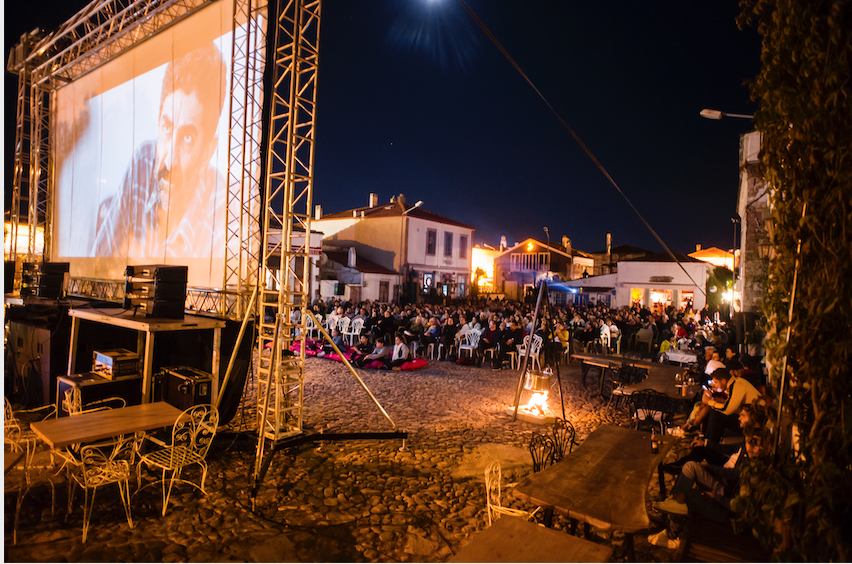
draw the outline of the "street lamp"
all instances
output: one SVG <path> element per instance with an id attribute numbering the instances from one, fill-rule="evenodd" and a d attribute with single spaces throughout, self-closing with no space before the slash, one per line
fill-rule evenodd
<path id="1" fill-rule="evenodd" d="M 755 117 L 752 115 L 740 114 L 727 113 L 717 110 L 707 109 L 703 109 L 700 113 L 701 116 L 708 119 L 720 120 L 724 117 L 735 118 L 748 119 L 752 119 Z"/>
<path id="2" fill-rule="evenodd" d="M 413 206 L 408 209 L 403 211 L 401 215 L 400 251 L 399 255 L 400 261 L 399 269 L 400 275 L 399 286 L 401 294 L 403 285 L 403 273 L 405 261 L 405 257 L 403 256 L 403 252 L 406 247 L 405 244 L 405 229 L 404 231 L 406 215 L 413 210 L 423 205 L 423 201 L 419 199 Z"/>
<path id="3" fill-rule="evenodd" d="M 551 264 L 551 255 L 549 237 L 549 232 L 548 227 L 544 226 L 543 229 L 546 235 L 547 239 L 548 252 L 547 259 L 547 271 L 550 272 Z"/>

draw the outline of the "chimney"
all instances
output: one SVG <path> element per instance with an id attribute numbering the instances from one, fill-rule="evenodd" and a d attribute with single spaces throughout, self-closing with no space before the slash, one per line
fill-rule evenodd
<path id="1" fill-rule="evenodd" d="M 352 210 L 353 216 L 351 217 L 356 218 L 357 218 L 358 211 L 354 209 Z"/>
<path id="2" fill-rule="evenodd" d="M 397 199 L 401 206 L 405 207 L 406 201 L 404 194 L 400 193 Z"/>
<path id="3" fill-rule="evenodd" d="M 700 244 L 696 244 L 696 252 L 699 251 L 701 251 L 701 246 Z"/>
<path id="4" fill-rule="evenodd" d="M 378 194 L 374 193 L 370 193 L 369 198 L 369 206 L 370 208 L 378 206 Z"/>
<path id="5" fill-rule="evenodd" d="M 504 251 L 507 247 L 507 240 L 505 234 L 503 234 L 502 236 L 501 234 L 500 245 L 500 252 Z"/>
<path id="6" fill-rule="evenodd" d="M 322 219 L 322 206 L 318 204 L 315 206 L 314 219 L 318 220 Z"/>
<path id="7" fill-rule="evenodd" d="M 395 203 L 396 199 L 396 197 L 395 196 L 391 196 L 390 201 L 390 203 Z"/>
<path id="8" fill-rule="evenodd" d="M 348 259 L 347 266 L 351 268 L 355 268 L 356 266 L 356 251 L 354 247 L 350 247 L 348 251 Z"/>
<path id="9" fill-rule="evenodd" d="M 570 239 L 566 236 L 563 235 L 562 238 L 562 244 L 563 248 L 568 248 L 568 247 L 570 244 Z"/>

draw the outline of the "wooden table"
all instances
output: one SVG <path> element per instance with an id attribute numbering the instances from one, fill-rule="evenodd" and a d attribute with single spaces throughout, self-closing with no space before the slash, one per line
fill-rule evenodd
<path id="1" fill-rule="evenodd" d="M 165 402 L 156 402 L 117 409 L 100 411 L 31 423 L 30 427 L 34 433 L 52 448 L 59 449 L 75 444 L 92 442 L 122 435 L 129 435 L 139 431 L 145 431 L 172 426 L 181 413 L 179 409 Z"/>
<path id="2" fill-rule="evenodd" d="M 628 539 L 628 556 L 633 557 L 632 533 L 649 528 L 650 524 L 646 508 L 646 495 L 652 475 L 674 443 L 672 436 L 659 436 L 659 453 L 651 453 L 650 433 L 607 425 L 598 428 L 578 447 L 559 462 L 522 480 L 513 491 L 515 497 L 585 523 L 586 534 L 590 526 L 623 531 Z"/>
<path id="3" fill-rule="evenodd" d="M 690 401 L 700 388 L 700 381 L 694 386 L 688 387 L 686 395 L 682 394 L 681 388 L 677 388 L 675 377 L 678 373 L 682 375 L 686 374 L 686 369 L 682 367 L 657 363 L 647 360 L 636 360 L 606 355 L 574 354 L 573 358 L 580 360 L 582 364 L 581 370 L 583 371 L 582 384 L 586 387 L 586 375 L 591 367 L 600 368 L 602 379 L 604 370 L 609 368 L 611 363 L 621 367 L 623 363 L 646 370 L 646 380 L 624 387 L 629 392 L 637 391 L 643 389 L 653 389 L 674 398 L 685 398 Z"/>
<path id="4" fill-rule="evenodd" d="M 137 352 L 142 360 L 142 403 L 151 402 L 153 390 L 154 341 L 156 333 L 175 331 L 202 330 L 213 330 L 211 402 L 215 404 L 218 395 L 221 329 L 225 327 L 225 320 L 207 317 L 187 315 L 180 319 L 175 319 L 137 315 L 133 311 L 121 309 L 72 309 L 68 311 L 72 320 L 69 355 L 68 374 L 73 374 L 76 363 L 76 352 L 81 320 L 104 324 L 138 331 Z"/>
<path id="5" fill-rule="evenodd" d="M 489 527 L 473 536 L 470 543 L 464 546 L 450 561 L 455 562 L 523 562 L 527 563 L 548 562 L 605 562 L 609 560 L 613 552 L 612 548 L 591 542 L 564 532 L 542 527 L 518 517 L 502 516 Z"/>

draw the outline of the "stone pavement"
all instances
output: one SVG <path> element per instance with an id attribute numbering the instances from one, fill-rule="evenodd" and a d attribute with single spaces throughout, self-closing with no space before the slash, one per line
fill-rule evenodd
<path id="1" fill-rule="evenodd" d="M 400 451 L 401 441 L 350 441 L 305 445 L 276 453 L 252 510 L 250 482 L 256 452 L 252 435 L 239 432 L 253 427 L 253 389 L 245 393 L 245 412 L 231 422 L 232 432 L 220 432 L 208 456 L 207 496 L 186 485 L 175 486 L 166 516 L 162 518 L 159 488 L 146 488 L 132 498 L 133 529 L 128 527 L 114 484 L 98 491 L 87 543 L 82 544 L 82 494 L 78 491 L 73 512 L 66 517 L 67 489 L 64 483 L 56 488 L 56 514 L 51 516 L 50 488 L 38 487 L 26 496 L 16 546 L 11 543 L 16 494 L 5 494 L 5 560 L 9 562 L 374 562 L 445 562 L 474 534 L 487 526 L 483 470 L 492 457 L 502 462 L 505 481 L 515 481 L 532 470 L 527 445 L 532 433 L 543 428 L 511 419 L 506 410 L 513 403 L 518 373 L 435 362 L 417 372 L 358 371 L 399 428 L 409 432 L 408 451 Z M 305 430 L 311 432 L 390 431 L 391 427 L 343 365 L 320 359 L 307 359 L 305 394 Z M 579 364 L 561 367 L 566 415 L 576 428 L 579 442 L 602 423 L 629 425 L 627 414 L 606 406 L 591 388 L 581 389 Z M 674 552 L 649 545 L 644 534 L 635 535 L 638 561 L 671 562 Z M 623 561 L 623 537 L 599 531 L 596 540 L 615 547 L 614 559 Z M 657 494 L 656 478 L 649 484 L 649 499 Z M 568 523 L 556 516 L 555 528 L 564 529 Z M 143 469 L 143 480 L 155 480 L 155 475 Z M 504 503 L 525 507 L 508 496 Z M 549 402 L 559 412 L 558 395 Z"/>

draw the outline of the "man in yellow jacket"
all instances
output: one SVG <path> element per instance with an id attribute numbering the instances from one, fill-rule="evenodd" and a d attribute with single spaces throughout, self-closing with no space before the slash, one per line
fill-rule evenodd
<path id="1" fill-rule="evenodd" d="M 709 413 L 705 435 L 707 442 L 707 446 L 714 447 L 720 442 L 726 428 L 739 432 L 740 428 L 738 417 L 743 405 L 748 405 L 761 396 L 760 392 L 750 383 L 746 380 L 733 375 L 727 369 L 719 368 L 712 372 L 711 376 L 715 392 L 706 391 L 701 401 L 713 409 Z"/>

